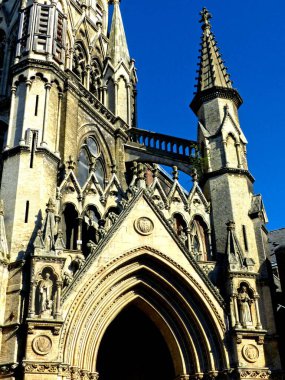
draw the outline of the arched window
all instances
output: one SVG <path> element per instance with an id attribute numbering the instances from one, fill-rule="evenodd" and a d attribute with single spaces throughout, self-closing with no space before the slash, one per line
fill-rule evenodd
<path id="1" fill-rule="evenodd" d="M 208 230 L 207 226 L 203 220 L 200 216 L 195 216 L 191 228 L 191 239 L 192 245 L 191 249 L 192 253 L 198 262 L 199 261 L 207 261 L 210 248 L 209 241 Z"/>
<path id="2" fill-rule="evenodd" d="M 83 85 L 84 83 L 85 85 L 86 68 L 87 62 L 87 58 L 84 47 L 82 46 L 81 42 L 76 42 L 74 48 L 73 61 L 72 70 L 79 78 Z"/>
<path id="3" fill-rule="evenodd" d="M 78 171 L 77 175 L 80 185 L 83 186 L 88 178 L 91 171 L 95 173 L 97 179 L 102 188 L 104 187 L 105 183 L 105 167 L 103 158 L 100 151 L 99 146 L 97 142 L 94 137 L 87 137 L 84 142 L 80 150 L 78 162 Z"/>
<path id="4" fill-rule="evenodd" d="M 65 206 L 63 213 L 63 218 L 62 230 L 64 238 L 64 240 L 66 244 L 66 248 L 72 250 L 76 250 L 77 248 L 78 226 L 78 214 L 76 210 L 74 205 L 68 202 Z"/>
<path id="5" fill-rule="evenodd" d="M 226 151 L 227 165 L 230 167 L 238 167 L 238 163 L 237 144 L 236 139 L 230 134 L 229 134 L 226 141 L 226 147 L 227 153 Z"/>

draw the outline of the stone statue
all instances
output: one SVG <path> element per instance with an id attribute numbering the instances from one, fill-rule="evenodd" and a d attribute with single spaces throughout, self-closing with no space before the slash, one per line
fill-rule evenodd
<path id="1" fill-rule="evenodd" d="M 42 315 L 46 315 L 50 316 L 52 313 L 52 305 L 53 303 L 52 298 L 53 282 L 50 278 L 50 274 L 46 273 L 44 278 L 39 282 L 39 314 Z"/>
<path id="2" fill-rule="evenodd" d="M 247 325 L 251 325 L 252 323 L 252 318 L 251 314 L 250 305 L 253 301 L 248 294 L 247 288 L 246 286 L 242 286 L 240 291 L 238 295 L 238 299 L 239 311 L 240 321 L 243 327 L 247 327 Z"/>

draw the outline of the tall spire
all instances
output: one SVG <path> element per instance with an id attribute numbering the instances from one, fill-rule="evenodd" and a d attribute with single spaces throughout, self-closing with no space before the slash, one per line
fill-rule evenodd
<path id="1" fill-rule="evenodd" d="M 129 64 L 130 60 L 130 57 L 124 28 L 119 4 L 121 0 L 110 0 L 109 2 L 114 5 L 113 15 L 112 20 L 111 29 L 109 39 L 109 43 L 108 47 L 107 56 L 110 57 L 112 62 L 114 66 L 118 64 L 122 59 L 125 63 Z"/>
<path id="2" fill-rule="evenodd" d="M 215 37 L 212 31 L 210 20 L 212 16 L 206 8 L 204 7 L 200 13 L 201 16 L 200 23 L 202 23 L 202 31 L 200 55 L 199 58 L 197 84 L 197 91 L 190 107 L 196 112 L 200 102 L 202 101 L 201 96 L 205 91 L 208 95 L 215 92 L 217 97 L 217 90 L 219 90 L 219 96 L 225 97 L 227 93 L 227 99 L 229 96 L 233 99 L 238 107 L 242 104 L 242 100 L 237 91 L 233 89 L 231 80 L 220 54 Z"/>

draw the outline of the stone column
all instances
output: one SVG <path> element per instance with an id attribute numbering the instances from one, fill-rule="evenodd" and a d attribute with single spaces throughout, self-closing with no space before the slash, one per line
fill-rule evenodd
<path id="1" fill-rule="evenodd" d="M 189 227 L 186 229 L 187 238 L 187 242 L 188 250 L 191 251 L 191 231 Z"/>
<path id="2" fill-rule="evenodd" d="M 69 68 L 72 72 L 73 60 L 74 50 L 75 52 L 74 48 L 71 47 L 69 51 Z"/>
<path id="3" fill-rule="evenodd" d="M 118 116 L 118 81 L 114 81 L 114 99 L 115 97 L 114 112 L 115 116 Z"/>
<path id="4" fill-rule="evenodd" d="M 107 106 L 107 95 L 106 97 L 107 93 L 107 86 L 103 86 L 102 89 L 102 98 L 101 100 L 104 106 Z"/>
<path id="5" fill-rule="evenodd" d="M 50 61 L 52 60 L 53 52 L 53 42 L 55 30 L 54 24 L 55 24 L 56 3 L 54 0 L 53 0 L 52 3 L 51 11 L 49 17 L 49 21 L 51 33 L 47 40 L 47 60 Z"/>
<path id="6" fill-rule="evenodd" d="M 238 142 L 236 142 L 235 145 L 237 157 L 238 164 L 238 168 L 242 168 L 240 153 L 240 143 Z"/>
<path id="7" fill-rule="evenodd" d="M 130 96 L 130 92 L 131 84 L 129 83 L 126 84 L 127 90 L 127 122 L 130 127 L 131 125 L 131 107 Z"/>
<path id="8" fill-rule="evenodd" d="M 255 309 L 256 313 L 256 319 L 257 323 L 256 325 L 256 329 L 262 329 L 262 326 L 260 318 L 259 308 L 258 299 L 259 301 L 259 297 L 257 294 L 254 298 Z"/>
<path id="9" fill-rule="evenodd" d="M 16 86 L 12 86 L 11 91 L 11 101 L 10 114 L 8 130 L 7 139 L 5 150 L 7 150 L 11 147 L 12 143 L 11 139 L 12 137 L 12 131 L 14 119 L 15 100 L 17 87 Z"/>
<path id="10" fill-rule="evenodd" d="M 24 107 L 24 117 L 23 121 L 21 138 L 18 144 L 22 146 L 25 145 L 25 133 L 27 129 L 26 127 L 27 119 L 29 119 L 28 105 L 29 99 L 29 94 L 32 82 L 29 80 L 27 80 L 26 83 L 26 93 Z"/>
<path id="11" fill-rule="evenodd" d="M 234 294 L 233 297 L 234 306 L 235 314 L 235 319 L 236 321 L 235 328 L 241 328 L 241 326 L 239 318 L 239 313 L 237 301 L 237 294 Z"/>
<path id="12" fill-rule="evenodd" d="M 90 87 L 90 72 L 91 68 L 90 65 L 86 65 L 85 69 L 86 75 L 86 81 L 85 86 L 88 91 L 89 91 Z"/>
<path id="13" fill-rule="evenodd" d="M 60 134 L 61 116 L 61 107 L 63 94 L 61 93 L 59 93 L 58 96 L 58 102 L 57 125 L 56 139 L 55 146 L 55 153 L 59 155 L 59 146 Z"/>
<path id="14" fill-rule="evenodd" d="M 49 110 L 48 111 L 49 105 L 49 98 L 51 86 L 51 83 L 46 83 L 45 86 L 46 93 L 45 94 L 45 100 L 44 113 L 43 122 L 42 137 L 41 146 L 46 146 L 47 144 L 47 142 L 45 140 L 45 135 L 48 124 Z"/>
<path id="15" fill-rule="evenodd" d="M 82 228 L 83 218 L 81 217 L 79 217 L 77 218 L 78 222 L 78 227 L 77 244 L 77 250 L 81 250 L 82 246 Z"/>
<path id="16" fill-rule="evenodd" d="M 58 281 L 56 282 L 57 292 L 56 305 L 55 318 L 58 319 L 61 317 L 61 308 L 60 306 L 61 298 L 62 282 L 60 281 Z"/>
<path id="17" fill-rule="evenodd" d="M 36 287 L 36 281 L 34 280 L 32 281 L 31 282 L 31 291 L 30 302 L 29 313 L 29 317 L 34 317 L 35 315 L 35 303 Z"/>

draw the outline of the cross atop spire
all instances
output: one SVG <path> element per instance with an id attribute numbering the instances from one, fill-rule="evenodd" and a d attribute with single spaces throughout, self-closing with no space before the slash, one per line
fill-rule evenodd
<path id="1" fill-rule="evenodd" d="M 208 26 L 212 26 L 211 25 L 209 20 L 212 18 L 212 14 L 204 7 L 200 13 L 201 17 L 200 23 L 203 23 L 202 27 L 203 29 Z"/>

